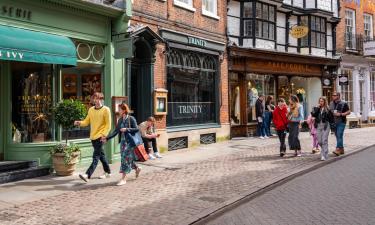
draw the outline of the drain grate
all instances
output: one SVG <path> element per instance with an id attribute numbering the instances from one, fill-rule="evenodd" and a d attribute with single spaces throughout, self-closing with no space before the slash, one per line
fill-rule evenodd
<path id="1" fill-rule="evenodd" d="M 168 139 L 168 149 L 169 151 L 174 150 L 186 148 L 188 147 L 188 138 L 186 135 L 185 137 L 181 137 Z"/>
<path id="2" fill-rule="evenodd" d="M 211 133 L 207 134 L 201 134 L 200 137 L 200 143 L 203 144 L 209 144 L 216 143 L 216 133 Z"/>

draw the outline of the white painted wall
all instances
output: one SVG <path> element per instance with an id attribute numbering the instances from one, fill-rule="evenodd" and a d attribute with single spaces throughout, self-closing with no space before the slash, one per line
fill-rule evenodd
<path id="1" fill-rule="evenodd" d="M 303 0 L 293 0 L 293 5 L 297 7 L 303 8 Z M 307 1 L 311 1 L 313 0 L 309 0 Z"/>
<path id="2" fill-rule="evenodd" d="M 283 3 L 286 4 L 291 5 L 292 4 L 292 0 L 283 0 Z"/>
<path id="3" fill-rule="evenodd" d="M 258 39 L 256 41 L 256 48 L 263 49 L 274 50 L 275 48 L 275 42 L 271 41 L 264 40 Z"/>
<path id="4" fill-rule="evenodd" d="M 245 47 L 249 48 L 253 47 L 253 39 L 243 39 L 243 47 Z"/>
<path id="5" fill-rule="evenodd" d="M 296 38 L 293 37 L 289 34 L 288 33 L 289 37 L 289 44 L 296 46 L 297 46 L 298 43 Z M 293 25 L 297 24 L 297 17 L 295 16 L 291 16 L 289 22 L 290 20 L 290 24 Z"/>
<path id="6" fill-rule="evenodd" d="M 240 19 L 238 18 L 228 16 L 227 18 L 228 20 L 228 34 L 231 35 L 240 36 Z"/>
<path id="7" fill-rule="evenodd" d="M 309 0 L 311 1 L 307 0 L 306 3 L 306 8 L 315 8 L 316 7 L 315 4 L 315 0 Z"/>
<path id="8" fill-rule="evenodd" d="M 238 38 L 229 37 L 229 40 L 234 43 L 238 46 L 239 46 L 239 42 Z"/>
<path id="9" fill-rule="evenodd" d="M 282 27 L 285 28 L 286 26 L 286 15 L 283 13 L 279 13 L 278 11 L 277 15 L 277 19 L 276 23 L 277 21 L 277 25 L 278 27 Z"/>
<path id="10" fill-rule="evenodd" d="M 295 47 L 288 47 L 288 52 L 293 53 L 297 53 L 297 48 Z"/>
<path id="11" fill-rule="evenodd" d="M 326 24 L 327 28 L 327 35 L 332 35 L 332 24 L 328 23 Z"/>
<path id="12" fill-rule="evenodd" d="M 277 51 L 281 52 L 285 52 L 285 46 L 282 46 L 278 45 L 277 47 Z"/>
<path id="13" fill-rule="evenodd" d="M 230 1 L 227 6 L 228 8 L 227 16 L 228 15 L 239 17 L 240 17 L 240 2 L 234 1 Z"/>
<path id="14" fill-rule="evenodd" d="M 286 44 L 285 41 L 285 37 L 286 39 L 285 35 L 286 31 L 285 28 L 279 28 L 278 26 L 277 31 L 277 43 L 280 44 Z"/>
<path id="15" fill-rule="evenodd" d="M 333 43 L 333 41 L 332 36 L 327 36 L 327 50 L 332 50 L 333 48 L 332 49 Z"/>
<path id="16" fill-rule="evenodd" d="M 338 1 L 340 0 L 333 0 L 333 6 L 332 10 L 333 10 L 334 17 L 339 17 L 338 10 Z"/>
<path id="17" fill-rule="evenodd" d="M 309 55 L 310 53 L 309 52 L 309 48 L 300 48 L 300 51 L 302 55 Z"/>
<path id="18" fill-rule="evenodd" d="M 312 55 L 317 56 L 326 57 L 326 51 L 325 49 L 313 48 L 311 50 Z"/>

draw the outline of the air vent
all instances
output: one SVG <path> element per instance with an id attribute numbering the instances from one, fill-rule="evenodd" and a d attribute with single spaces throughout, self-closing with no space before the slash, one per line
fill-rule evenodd
<path id="1" fill-rule="evenodd" d="M 187 136 L 185 137 L 181 137 L 168 139 L 168 150 L 170 151 L 180 149 L 187 148 L 188 146 L 188 138 Z"/>
<path id="2" fill-rule="evenodd" d="M 203 144 L 209 144 L 216 143 L 216 133 L 211 133 L 207 134 L 204 134 L 200 135 L 200 143 Z"/>

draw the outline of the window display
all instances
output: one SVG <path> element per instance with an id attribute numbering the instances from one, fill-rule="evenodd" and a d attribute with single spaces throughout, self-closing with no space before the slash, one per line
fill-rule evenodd
<path id="1" fill-rule="evenodd" d="M 78 63 L 77 67 L 65 68 L 62 69 L 62 80 L 61 85 L 63 95 L 63 99 L 77 99 L 81 101 L 89 108 L 91 105 L 91 95 L 95 92 L 101 92 L 103 84 L 102 83 L 102 76 L 103 66 L 90 64 Z M 69 139 L 86 138 L 89 134 L 89 128 L 77 128 L 70 132 Z M 64 129 L 63 136 L 64 136 L 66 131 Z"/>
<path id="2" fill-rule="evenodd" d="M 14 143 L 24 143 L 52 141 L 54 140 L 54 127 L 51 118 L 51 111 L 53 95 L 52 82 L 53 67 L 49 64 L 30 63 L 20 62 L 11 62 L 12 88 L 12 138 Z"/>

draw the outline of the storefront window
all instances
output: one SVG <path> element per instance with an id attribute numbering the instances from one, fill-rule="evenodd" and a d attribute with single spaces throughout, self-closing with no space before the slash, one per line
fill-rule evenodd
<path id="1" fill-rule="evenodd" d="M 230 106 L 231 112 L 231 124 L 234 125 L 239 125 L 241 122 L 241 114 L 240 95 L 240 87 L 239 78 L 237 73 L 231 73 L 230 76 L 230 100 L 231 108 Z"/>
<path id="2" fill-rule="evenodd" d="M 168 54 L 167 76 L 168 98 L 169 99 L 168 106 L 167 126 L 175 126 L 196 124 L 213 123 L 217 122 L 216 115 L 216 103 L 217 83 L 216 79 L 217 75 L 217 61 L 216 57 L 209 55 L 196 53 L 189 51 L 185 51 L 174 49 Z"/>
<path id="3" fill-rule="evenodd" d="M 347 102 L 351 110 L 353 110 L 353 78 L 352 71 L 350 70 L 344 70 L 342 71 L 343 75 L 344 75 L 348 77 L 348 85 L 345 85 L 341 86 L 342 94 L 342 99 Z"/>
<path id="4" fill-rule="evenodd" d="M 91 95 L 95 92 L 102 92 L 103 86 L 102 78 L 103 66 L 99 65 L 90 64 L 78 63 L 77 67 L 65 68 L 62 69 L 62 78 L 61 87 L 63 95 L 63 99 L 77 99 L 83 102 L 89 109 L 90 105 L 91 107 L 90 100 Z M 89 134 L 89 127 L 83 128 L 76 128 L 69 133 L 69 139 L 86 138 Z M 63 130 L 63 138 L 67 131 Z"/>
<path id="5" fill-rule="evenodd" d="M 22 62 L 12 62 L 11 65 L 12 89 L 12 138 L 14 143 L 24 143 L 53 141 L 55 139 L 53 126 L 51 118 L 52 95 L 53 91 L 52 89 L 53 67 L 49 64 L 30 63 Z"/>
<path id="6" fill-rule="evenodd" d="M 270 95 L 275 97 L 275 80 L 274 76 L 268 75 L 251 74 L 247 74 L 246 76 L 247 88 L 247 107 L 248 123 L 254 122 L 256 121 L 255 106 L 257 100 L 260 94 L 262 94 L 266 96 Z"/>
<path id="7" fill-rule="evenodd" d="M 370 75 L 370 107 L 371 111 L 375 111 L 375 72 L 371 72 Z"/>

